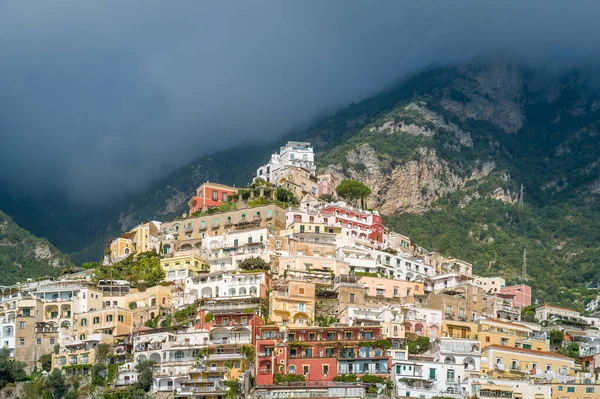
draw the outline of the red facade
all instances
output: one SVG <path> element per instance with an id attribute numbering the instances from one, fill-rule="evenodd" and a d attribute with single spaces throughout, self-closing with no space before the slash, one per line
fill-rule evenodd
<path id="1" fill-rule="evenodd" d="M 344 227 L 352 228 L 356 231 L 356 235 L 360 238 L 367 239 L 374 242 L 383 243 L 385 230 L 381 216 L 372 213 L 362 212 L 355 210 L 334 205 L 332 205 L 325 208 L 320 212 L 324 215 L 330 215 L 335 218 L 336 223 Z"/>
<path id="2" fill-rule="evenodd" d="M 196 195 L 192 197 L 188 203 L 189 207 L 189 214 L 202 210 L 203 206 L 210 207 L 217 207 L 222 204 L 228 202 L 230 198 L 235 196 L 236 190 L 235 188 L 213 183 L 204 183 L 196 191 Z"/>
<path id="3" fill-rule="evenodd" d="M 259 329 L 257 343 L 256 382 L 257 386 L 271 385 L 275 384 L 275 374 L 288 375 L 304 375 L 307 382 L 331 382 L 339 374 L 367 374 L 366 369 L 371 374 L 388 375 L 390 366 L 390 361 L 385 348 L 376 348 L 376 341 L 383 338 L 380 326 L 358 327 L 301 327 L 282 330 L 276 326 L 264 326 Z M 360 367 L 353 368 L 350 364 L 355 364 L 360 362 Z M 349 366 L 352 372 L 347 372 Z"/>

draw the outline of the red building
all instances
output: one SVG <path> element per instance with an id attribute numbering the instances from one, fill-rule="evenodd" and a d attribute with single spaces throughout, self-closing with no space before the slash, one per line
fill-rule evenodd
<path id="1" fill-rule="evenodd" d="M 509 286 L 501 288 L 500 291 L 501 294 L 514 295 L 513 301 L 513 305 L 521 307 L 526 307 L 531 305 L 531 287 L 522 283 L 521 285 Z"/>
<path id="2" fill-rule="evenodd" d="M 275 385 L 275 374 L 288 375 L 303 375 L 308 383 L 315 382 L 332 382 L 338 374 L 354 374 L 360 377 L 366 374 L 388 376 L 391 364 L 391 360 L 387 353 L 390 341 L 383 339 L 381 326 L 307 327 L 280 328 L 276 326 L 263 326 L 258 329 L 259 335 L 256 344 L 257 351 L 256 374 L 256 386 Z"/>
<path id="3" fill-rule="evenodd" d="M 221 184 L 206 182 L 197 188 L 196 193 L 188 203 L 190 215 L 195 212 L 202 210 L 203 207 L 216 207 L 224 203 L 228 202 L 230 197 L 234 197 L 237 191 L 236 188 Z"/>
<path id="4" fill-rule="evenodd" d="M 363 211 L 353 208 L 333 204 L 322 209 L 320 213 L 324 216 L 329 215 L 335 219 L 337 225 L 350 228 L 353 234 L 362 239 L 368 240 L 382 244 L 384 240 L 385 227 L 383 225 L 382 218 L 378 214 L 368 211 Z"/>
<path id="5" fill-rule="evenodd" d="M 256 344 L 256 338 L 259 328 L 264 325 L 264 320 L 255 313 L 249 313 L 243 309 L 209 309 L 198 312 L 196 320 L 196 329 L 210 330 L 210 344 L 214 345 L 233 344 Z M 206 317 L 209 312 L 212 316 L 208 322 Z"/>

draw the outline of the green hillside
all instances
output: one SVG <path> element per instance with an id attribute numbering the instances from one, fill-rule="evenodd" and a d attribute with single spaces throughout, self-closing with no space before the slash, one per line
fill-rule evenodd
<path id="1" fill-rule="evenodd" d="M 42 225 L 39 235 L 63 244 L 66 232 L 75 238 L 78 224 L 82 226 L 82 233 L 66 247 L 76 263 L 99 259 L 107 236 L 114 236 L 138 223 L 153 219 L 167 220 L 185 211 L 187 200 L 197 186 L 207 180 L 243 186 L 250 181 L 256 168 L 286 140 L 309 140 L 315 146 L 320 170 L 365 181 L 373 191 L 369 206 L 382 210 L 392 229 L 410 236 L 423 247 L 473 262 L 475 272 L 484 275 L 500 274 L 512 282 L 519 281 L 524 247 L 527 251 L 528 272 L 538 300 L 580 307 L 590 293 L 584 288 L 587 282 L 600 280 L 599 228 L 600 158 L 600 96 L 589 78 L 580 71 L 563 72 L 559 75 L 540 70 L 530 70 L 513 65 L 473 65 L 459 68 L 433 68 L 411 76 L 388 90 L 315 121 L 311 126 L 268 145 L 244 145 L 203 157 L 161 179 L 149 190 L 114 204 L 111 211 L 91 212 L 85 218 L 64 220 L 66 212 L 44 212 L 36 225 L 32 214 L 27 226 L 31 230 Z M 518 200 L 521 184 L 524 188 L 523 207 L 519 206 Z M 49 214 L 62 216 L 60 223 L 50 218 Z M 18 205 L 11 208 L 11 215 L 20 209 Z"/>
<path id="2" fill-rule="evenodd" d="M 63 268 L 71 265 L 68 257 L 62 254 L 46 240 L 38 238 L 20 227 L 9 217 L 0 210 L 0 285 L 10 285 L 19 281 L 24 281 L 29 277 L 50 276 L 57 276 Z"/>

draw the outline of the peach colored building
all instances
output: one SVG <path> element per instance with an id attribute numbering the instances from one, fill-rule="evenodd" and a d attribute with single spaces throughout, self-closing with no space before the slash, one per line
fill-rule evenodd
<path id="1" fill-rule="evenodd" d="M 358 282 L 365 285 L 366 293 L 367 296 L 375 297 L 394 298 L 398 298 L 416 295 L 422 295 L 424 292 L 424 284 L 421 282 L 416 282 L 400 280 L 363 276 L 358 278 Z"/>
<path id="2" fill-rule="evenodd" d="M 188 203 L 190 215 L 201 210 L 205 207 L 215 207 L 220 205 L 229 201 L 231 197 L 235 196 L 237 189 L 226 185 L 207 182 L 200 185 L 196 190 L 196 195 L 192 197 Z"/>

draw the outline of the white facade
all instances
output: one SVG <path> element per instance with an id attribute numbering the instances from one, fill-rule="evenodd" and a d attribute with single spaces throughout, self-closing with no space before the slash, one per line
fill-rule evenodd
<path id="1" fill-rule="evenodd" d="M 301 167 L 308 170 L 313 176 L 316 172 L 316 167 L 313 148 L 309 142 L 297 142 L 289 141 L 286 145 L 281 147 L 279 153 L 272 154 L 268 163 L 258 168 L 255 179 L 261 178 L 269 182 L 274 183 L 273 176 L 275 172 L 287 166 L 294 166 Z"/>
<path id="2" fill-rule="evenodd" d="M 198 298 L 220 298 L 225 297 L 234 299 L 237 297 L 243 298 L 247 297 L 256 298 L 260 297 L 261 291 L 261 285 L 266 284 L 266 277 L 264 273 L 242 273 L 238 274 L 228 273 L 213 273 L 213 274 L 188 278 L 185 282 L 184 295 L 185 301 L 184 306 L 192 303 Z"/>
<path id="3" fill-rule="evenodd" d="M 338 258 L 349 263 L 351 272 L 376 273 L 400 280 L 422 282 L 426 278 L 435 274 L 435 270 L 430 266 L 425 264 L 422 259 L 403 253 L 394 254 L 374 249 L 351 247 L 338 248 Z"/>
<path id="4" fill-rule="evenodd" d="M 395 395 L 412 397 L 429 398 L 440 396 L 458 398 L 463 398 L 466 391 L 466 383 L 465 370 L 463 366 L 458 364 L 442 363 L 433 361 L 412 359 L 406 360 L 400 360 L 392 359 L 392 367 L 393 379 L 395 386 Z"/>
<path id="5" fill-rule="evenodd" d="M 8 350 L 11 357 L 14 357 L 15 345 L 15 337 L 16 323 L 15 321 L 16 315 L 14 311 L 13 312 L 9 312 L 4 316 L 0 317 L 0 348 Z"/>
<path id="6" fill-rule="evenodd" d="M 239 262 L 250 257 L 260 257 L 268 263 L 270 260 L 268 241 L 270 231 L 268 227 L 235 231 L 218 236 L 210 237 L 203 241 L 203 257 L 211 267 L 211 272 L 228 271 L 235 270 Z"/>

